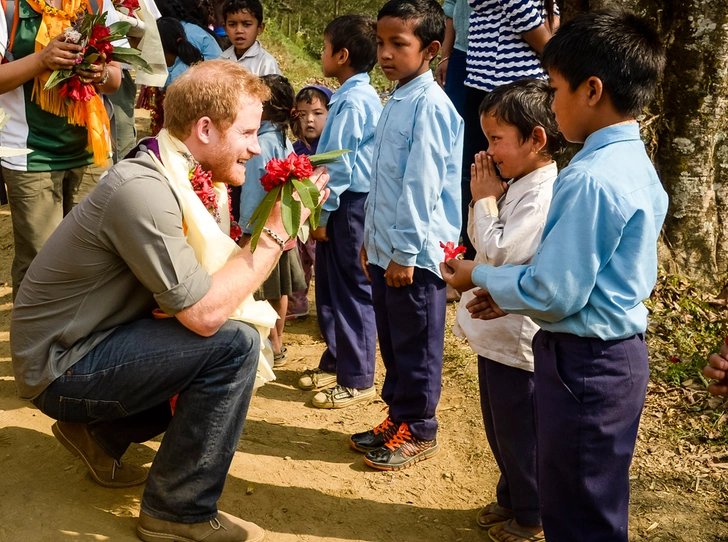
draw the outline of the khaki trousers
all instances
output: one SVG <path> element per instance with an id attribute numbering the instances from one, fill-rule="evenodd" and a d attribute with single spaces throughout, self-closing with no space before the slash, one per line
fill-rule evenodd
<path id="1" fill-rule="evenodd" d="M 93 165 L 60 171 L 38 172 L 24 172 L 1 168 L 7 189 L 13 228 L 15 253 L 11 273 L 14 299 L 24 276 L 36 255 L 66 214 L 94 188 L 104 169 Z"/>

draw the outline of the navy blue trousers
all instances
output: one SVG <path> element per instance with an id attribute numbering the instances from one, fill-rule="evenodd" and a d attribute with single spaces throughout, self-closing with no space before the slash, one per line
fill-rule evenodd
<path id="1" fill-rule="evenodd" d="M 501 473 L 496 489 L 497 502 L 502 508 L 512 509 L 516 520 L 520 525 L 536 527 L 541 525 L 537 484 L 536 453 L 536 430 L 534 404 L 534 373 L 478 356 L 478 368 L 481 406 L 487 438 Z"/>
<path id="2" fill-rule="evenodd" d="M 374 385 L 376 346 L 376 329 L 371 286 L 361 267 L 359 255 L 364 235 L 364 205 L 367 193 L 344 192 L 340 197 L 340 207 L 329 216 L 327 227 L 328 242 L 317 242 L 315 264 L 315 292 L 319 326 L 327 346 L 318 365 L 320 369 L 337 375 L 337 383 L 343 386 L 359 389 L 368 388 Z"/>
<path id="3" fill-rule="evenodd" d="M 441 392 L 446 303 L 445 282 L 432 272 L 415 266 L 412 285 L 398 288 L 387 286 L 384 276 L 385 270 L 375 265 L 368 265 L 372 281 L 372 291 L 380 349 L 386 372 L 382 393 L 382 398 L 388 406 L 392 420 L 397 423 L 407 422 L 413 437 L 429 441 L 436 437 L 438 425 L 435 415 Z"/>
<path id="4" fill-rule="evenodd" d="M 642 409 L 644 404 L 649 376 L 647 348 L 642 333 L 626 339 L 607 341 L 540 330 L 533 339 L 536 393 L 538 485 L 544 532 L 547 540 L 562 542 L 628 542 L 629 474 Z"/>

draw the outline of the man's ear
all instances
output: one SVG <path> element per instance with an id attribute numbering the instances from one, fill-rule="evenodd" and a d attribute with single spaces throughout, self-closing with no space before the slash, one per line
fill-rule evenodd
<path id="1" fill-rule="evenodd" d="M 532 131 L 531 136 L 531 140 L 532 144 L 533 152 L 537 154 L 546 146 L 548 139 L 545 130 L 542 126 L 536 126 Z"/>
<path id="2" fill-rule="evenodd" d="M 432 60 L 436 57 L 439 52 L 441 48 L 441 43 L 438 41 L 432 41 L 425 49 L 425 57 L 429 64 Z"/>
<path id="3" fill-rule="evenodd" d="M 215 128 L 210 118 L 208 117 L 201 117 L 195 124 L 193 130 L 193 135 L 203 144 L 208 144 L 212 143 L 215 136 L 214 132 Z"/>
<path id="4" fill-rule="evenodd" d="M 591 76 L 582 84 L 585 88 L 587 105 L 594 106 L 601 100 L 604 92 L 602 80 L 595 76 Z"/>

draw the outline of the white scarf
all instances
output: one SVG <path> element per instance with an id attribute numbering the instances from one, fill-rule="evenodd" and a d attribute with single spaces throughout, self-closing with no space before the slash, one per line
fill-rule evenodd
<path id="1" fill-rule="evenodd" d="M 161 162 L 150 152 L 156 166 L 168 181 L 172 190 L 180 201 L 187 239 L 202 267 L 211 275 L 242 250 L 229 236 L 230 222 L 227 187 L 222 183 L 212 183 L 217 198 L 219 215 L 221 219 L 220 225 L 206 208 L 192 188 L 189 178 L 189 172 L 191 165 L 186 156 L 192 156 L 186 146 L 163 129 L 157 136 Z M 266 382 L 276 379 L 272 369 L 273 353 L 266 339 L 279 316 L 267 301 L 254 301 L 252 294 L 231 314 L 230 318 L 255 325 L 261 337 L 261 351 L 255 387 L 261 386 Z"/>

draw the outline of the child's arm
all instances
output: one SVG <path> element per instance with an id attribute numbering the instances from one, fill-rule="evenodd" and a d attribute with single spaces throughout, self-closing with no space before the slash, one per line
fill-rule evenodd
<path id="1" fill-rule="evenodd" d="M 470 209 L 468 224 L 468 233 L 475 250 L 485 259 L 485 263 L 495 266 L 499 266 L 507 263 L 517 265 L 525 263 L 533 257 L 541 237 L 546 216 L 546 212 L 538 202 L 532 199 L 517 203 L 505 224 L 500 218 L 497 202 L 503 195 L 508 186 L 498 175 L 491 157 L 484 152 L 479 152 L 475 157 L 475 162 L 471 168 L 471 190 L 474 202 Z"/>

